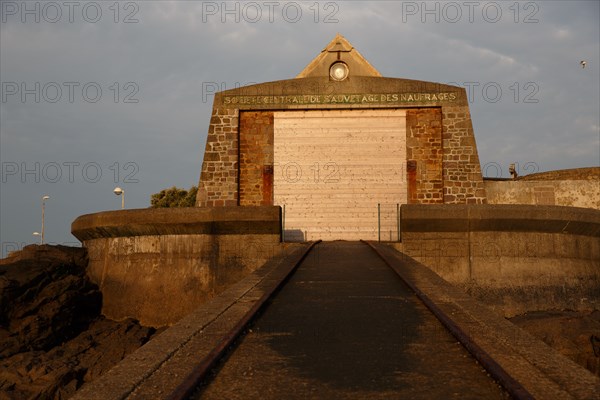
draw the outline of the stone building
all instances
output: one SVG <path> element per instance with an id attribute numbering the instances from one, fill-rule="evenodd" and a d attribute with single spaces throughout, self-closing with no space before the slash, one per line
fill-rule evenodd
<path id="1" fill-rule="evenodd" d="M 397 239 L 397 205 L 421 203 L 472 204 L 487 203 L 465 88 L 430 82 L 384 77 L 340 34 L 293 79 L 264 83 L 221 92 L 215 95 L 196 203 L 201 207 L 280 205 L 284 210 L 285 239 L 307 240 L 320 239 L 374 239 L 383 232 L 385 239 Z"/>
<path id="2" fill-rule="evenodd" d="M 103 292 L 102 314 L 113 319 L 136 318 L 144 325 L 157 327 L 173 324 L 205 301 L 295 245 L 283 242 L 292 240 L 381 239 L 427 266 L 442 277 L 509 316 L 541 309 L 598 310 L 598 283 L 600 279 L 600 168 L 558 171 L 510 180 L 483 180 L 465 90 L 457 87 L 427 82 L 382 77 L 342 36 L 338 36 L 294 79 L 260 84 L 218 93 L 215 97 L 197 199 L 198 207 L 107 211 L 77 217 L 70 230 L 85 245 L 90 260 L 85 273 Z"/>

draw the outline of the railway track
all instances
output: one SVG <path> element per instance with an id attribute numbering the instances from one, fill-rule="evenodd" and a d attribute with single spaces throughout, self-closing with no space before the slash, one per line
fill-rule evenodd
<path id="1" fill-rule="evenodd" d="M 170 400 L 212 398 L 361 398 L 388 398 L 403 395 L 419 398 L 455 397 L 460 398 L 499 398 L 534 399 L 532 395 L 481 348 L 440 307 L 403 275 L 403 271 L 373 244 L 340 242 L 324 243 L 315 242 L 306 249 L 297 262 L 275 280 L 252 307 L 178 385 L 164 397 Z"/>

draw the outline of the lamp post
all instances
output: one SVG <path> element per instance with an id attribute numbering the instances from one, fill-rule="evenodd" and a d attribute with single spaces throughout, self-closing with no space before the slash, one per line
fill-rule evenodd
<path id="1" fill-rule="evenodd" d="M 42 216 L 41 235 L 41 239 L 40 244 L 44 245 L 45 231 L 45 201 L 49 199 L 51 197 L 47 195 L 44 195 L 42 198 Z"/>
<path id="2" fill-rule="evenodd" d="M 116 187 L 113 192 L 118 196 L 121 196 L 122 201 L 121 204 L 121 209 L 124 209 L 125 203 L 125 194 L 124 196 L 125 191 L 121 188 L 120 187 Z"/>

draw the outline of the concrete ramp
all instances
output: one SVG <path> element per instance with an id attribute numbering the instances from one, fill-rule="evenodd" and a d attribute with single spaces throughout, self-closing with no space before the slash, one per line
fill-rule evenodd
<path id="1" fill-rule="evenodd" d="M 78 392 L 74 399 L 223 399 L 337 398 L 350 399 L 406 398 L 417 399 L 451 398 L 472 399 L 514 398 L 522 399 L 598 399 L 600 380 L 586 370 L 567 359 L 442 279 L 426 267 L 388 246 L 355 242 L 330 242 L 313 245 L 298 245 L 294 251 L 277 257 L 245 279 L 194 312 L 131 355 L 107 374 Z"/>
<path id="2" fill-rule="evenodd" d="M 201 399 L 318 398 L 386 399 L 395 398 L 430 399 L 452 398 L 460 392 L 460 398 L 483 399 L 502 399 L 507 397 L 504 391 L 453 337 L 390 268 L 365 244 L 358 242 L 331 242 L 318 245 L 254 324 L 249 332 L 229 357 L 213 380 L 195 398 Z"/>

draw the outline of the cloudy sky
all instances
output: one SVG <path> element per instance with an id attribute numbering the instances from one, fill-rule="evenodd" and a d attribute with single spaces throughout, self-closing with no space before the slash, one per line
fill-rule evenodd
<path id="1" fill-rule="evenodd" d="M 127 209 L 148 207 L 150 195 L 172 185 L 187 188 L 198 183 L 214 90 L 294 77 L 339 31 L 385 76 L 458 84 L 467 88 L 482 167 L 487 176 L 508 176 L 508 164 L 516 163 L 521 173 L 600 165 L 600 1 L 500 1 L 496 2 L 326 1 L 205 2 L 195 1 L 1 1 L 0 68 L 2 91 L 0 110 L 0 158 L 2 166 L 0 208 L 2 254 L 38 240 L 32 233 L 41 229 L 41 196 L 50 195 L 46 205 L 46 242 L 73 243 L 69 225 L 78 215 L 120 208 L 120 199 L 111 192 L 117 185 L 125 189 Z"/>

